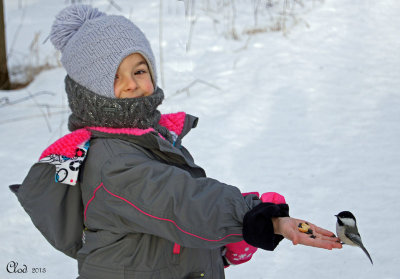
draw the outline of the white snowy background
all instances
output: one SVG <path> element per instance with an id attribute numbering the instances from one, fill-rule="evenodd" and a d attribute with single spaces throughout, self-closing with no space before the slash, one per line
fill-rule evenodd
<path id="1" fill-rule="evenodd" d="M 255 26 L 252 16 L 242 17 L 256 1 L 236 1 L 238 41 L 229 37 L 224 30 L 224 13 L 208 16 L 197 7 L 196 21 L 190 34 L 191 13 L 185 16 L 184 1 L 165 0 L 162 11 L 162 51 L 166 99 L 160 109 L 164 112 L 184 111 L 200 117 L 199 125 L 184 141 L 198 164 L 204 167 L 209 176 L 238 187 L 244 191 L 276 191 L 285 195 L 293 217 L 303 218 L 330 230 L 335 231 L 336 213 L 348 209 L 355 214 L 363 241 L 374 261 L 373 267 L 360 249 L 345 246 L 340 250 L 329 251 L 292 244 L 285 239 L 274 252 L 258 251 L 251 262 L 226 269 L 226 278 L 352 278 L 400 278 L 399 234 L 400 230 L 400 28 L 400 0 L 303 0 L 304 7 L 298 7 L 295 20 L 289 20 L 286 30 L 259 33 L 249 36 L 242 33 L 245 28 Z M 22 182 L 30 167 L 50 143 L 67 133 L 68 108 L 64 91 L 64 69 L 59 67 L 41 73 L 27 88 L 11 91 L 0 91 L 0 162 L 1 191 L 0 198 L 0 278 L 77 278 L 77 262 L 52 248 L 35 228 L 15 197 L 8 189 L 8 185 Z M 6 25 L 10 67 L 23 64 L 37 65 L 47 62 L 54 65 L 57 55 L 50 42 L 43 44 L 55 15 L 71 1 L 62 0 L 5 0 Z M 159 1 L 116 0 L 119 10 L 108 1 L 85 1 L 109 13 L 124 14 L 142 28 L 151 42 L 159 63 L 160 59 L 159 36 Z M 29 274 L 8 274 L 5 267 L 11 260 L 28 266 Z M 200 81 L 190 87 L 190 94 L 178 91 L 196 80 Z M 46 268 L 46 273 L 33 274 L 31 268 Z M 33 44 L 36 35 L 38 43 Z"/>

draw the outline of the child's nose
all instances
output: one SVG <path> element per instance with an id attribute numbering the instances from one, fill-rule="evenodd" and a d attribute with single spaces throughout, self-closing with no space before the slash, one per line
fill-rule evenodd
<path id="1" fill-rule="evenodd" d="M 127 80 L 125 88 L 126 91 L 134 91 L 137 87 L 137 82 L 132 78 L 131 78 L 127 79 Z"/>

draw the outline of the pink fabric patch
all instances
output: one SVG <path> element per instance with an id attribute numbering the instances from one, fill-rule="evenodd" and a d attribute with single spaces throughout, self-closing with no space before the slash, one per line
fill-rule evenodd
<path id="1" fill-rule="evenodd" d="M 269 192 L 262 194 L 261 198 L 260 198 L 262 202 L 267 202 L 277 204 L 285 204 L 286 202 L 284 196 L 281 195 L 275 192 Z"/>
<path id="2" fill-rule="evenodd" d="M 86 129 L 79 129 L 66 135 L 55 142 L 46 149 L 41 155 L 39 159 L 40 160 L 43 158 L 53 154 L 62 155 L 71 158 L 75 156 L 77 146 L 89 140 L 91 136 L 91 132 Z"/>
<path id="3" fill-rule="evenodd" d="M 132 135 L 139 136 L 155 131 L 153 128 L 144 129 L 134 128 L 117 128 L 97 127 L 89 127 L 90 130 L 93 130 L 106 133 L 115 134 L 127 134 Z"/>
<path id="4" fill-rule="evenodd" d="M 179 136 L 182 132 L 184 125 L 186 114 L 185 112 L 179 112 L 177 113 L 165 114 L 161 115 L 161 118 L 159 122 L 160 125 L 165 127 L 169 130 L 174 132 L 175 133 Z"/>
<path id="5" fill-rule="evenodd" d="M 259 197 L 259 192 L 245 192 L 247 193 L 242 193 L 242 196 L 246 196 L 250 194 L 257 195 L 255 196 Z"/>
<path id="6" fill-rule="evenodd" d="M 173 254 L 180 254 L 180 250 L 181 246 L 179 244 L 175 243 L 173 249 Z"/>
<path id="7" fill-rule="evenodd" d="M 242 241 L 234 243 L 227 244 L 226 247 L 226 252 L 225 256 L 229 263 L 236 265 L 244 263 L 250 260 L 255 252 L 257 251 L 257 248 L 248 244 L 248 243 L 243 240 Z"/>

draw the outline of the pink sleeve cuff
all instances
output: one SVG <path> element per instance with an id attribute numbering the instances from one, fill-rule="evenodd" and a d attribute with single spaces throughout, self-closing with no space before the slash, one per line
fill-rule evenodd
<path id="1" fill-rule="evenodd" d="M 281 195 L 275 192 L 269 192 L 262 194 L 262 195 L 260 199 L 263 203 L 268 202 L 276 204 L 285 204 L 286 202 L 284 196 Z"/>

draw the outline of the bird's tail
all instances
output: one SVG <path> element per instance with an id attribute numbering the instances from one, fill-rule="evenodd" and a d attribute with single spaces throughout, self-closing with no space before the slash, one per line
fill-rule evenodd
<path id="1" fill-rule="evenodd" d="M 368 257 L 371 262 L 372 266 L 373 264 L 373 262 L 371 257 L 366 248 L 362 245 L 360 245 L 361 248 Z"/>

